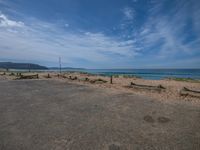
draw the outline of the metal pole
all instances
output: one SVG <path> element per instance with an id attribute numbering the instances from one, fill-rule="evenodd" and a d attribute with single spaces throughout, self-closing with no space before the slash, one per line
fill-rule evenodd
<path id="1" fill-rule="evenodd" d="M 59 63 L 60 73 L 61 75 L 61 57 L 59 57 Z"/>

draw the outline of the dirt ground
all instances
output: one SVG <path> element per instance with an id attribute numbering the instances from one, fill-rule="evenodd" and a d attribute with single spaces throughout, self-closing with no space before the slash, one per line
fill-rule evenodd
<path id="1" fill-rule="evenodd" d="M 116 92 L 109 92 L 109 90 L 102 88 L 96 88 L 86 85 L 81 85 L 65 81 L 49 80 L 40 79 L 42 80 L 0 80 L 0 150 L 142 150 L 200 150 L 200 109 L 199 105 L 195 106 L 187 102 L 168 103 L 164 101 L 159 101 L 143 96 L 139 96 L 132 93 Z"/>

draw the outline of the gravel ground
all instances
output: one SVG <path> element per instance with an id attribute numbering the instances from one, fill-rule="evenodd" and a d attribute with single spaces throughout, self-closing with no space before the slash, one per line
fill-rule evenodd
<path id="1" fill-rule="evenodd" d="M 142 96 L 137 96 L 132 93 L 116 92 L 111 92 L 107 89 L 99 88 L 95 88 L 90 86 L 52 80 L 26 80 L 14 81 L 2 80 L 0 83 L 0 150 L 80 150 L 139 150 L 143 149 L 150 150 L 200 150 L 200 107 L 187 103 L 167 103 Z"/>

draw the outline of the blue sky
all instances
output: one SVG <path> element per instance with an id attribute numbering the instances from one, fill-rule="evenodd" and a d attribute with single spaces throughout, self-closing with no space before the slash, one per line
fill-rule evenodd
<path id="1" fill-rule="evenodd" d="M 0 0 L 0 61 L 26 62 L 37 63 L 48 66 L 58 66 L 58 58 L 62 57 L 62 66 L 92 68 L 200 68 L 200 1 L 196 0 Z"/>

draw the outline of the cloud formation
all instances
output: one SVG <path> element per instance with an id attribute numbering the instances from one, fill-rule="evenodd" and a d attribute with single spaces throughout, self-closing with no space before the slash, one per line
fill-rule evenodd
<path id="1" fill-rule="evenodd" d="M 190 1 L 174 1 L 173 6 L 168 12 L 174 16 L 162 15 L 161 10 L 164 6 L 165 2 L 161 3 L 159 0 L 154 0 L 151 7 L 149 11 L 149 16 L 146 22 L 142 26 L 139 31 L 132 33 L 136 35 L 134 36 L 139 44 L 139 47 L 145 51 L 152 51 L 155 56 L 159 58 L 165 58 L 176 57 L 184 54 L 189 57 L 194 54 L 198 54 L 199 50 L 200 40 L 200 32 L 198 31 L 200 28 L 199 24 L 200 20 L 198 15 L 195 14 L 200 10 L 194 5 L 199 5 L 194 2 Z M 192 6 L 190 5 L 194 6 L 193 10 L 188 13 L 188 9 Z"/>
<path id="2" fill-rule="evenodd" d="M 24 25 L 24 23 L 19 21 L 15 21 L 8 19 L 5 15 L 0 12 L 0 27 L 23 27 Z"/>
<path id="3" fill-rule="evenodd" d="M 124 13 L 125 17 L 125 19 L 130 20 L 134 19 L 134 9 L 129 7 L 124 7 L 126 8 L 123 8 L 122 12 Z"/>
<path id="4" fill-rule="evenodd" d="M 0 59 L 6 58 L 22 60 L 30 61 L 28 60 L 37 61 L 51 61 L 53 65 L 53 63 L 57 63 L 57 59 L 60 55 L 64 63 L 73 64 L 75 60 L 77 61 L 80 59 L 89 62 L 99 64 L 117 60 L 118 59 L 125 59 L 129 57 L 133 58 L 137 53 L 133 46 L 134 41 L 130 40 L 127 41 L 122 39 L 108 36 L 102 33 L 80 32 L 64 32 L 62 29 L 58 28 L 53 24 L 48 23 L 37 20 L 33 21 L 38 23 L 33 23 L 28 26 L 21 22 L 8 19 L 5 15 L 1 14 L 6 22 L 10 22 L 8 24 L 0 26 L 0 38 L 1 42 L 0 47 L 1 54 Z M 14 28 L 10 31 L 8 27 L 23 27 L 24 28 Z M 7 28 L 7 30 L 4 29 Z"/>
<path id="5" fill-rule="evenodd" d="M 0 13 L 0 60 L 13 60 L 38 62 L 45 65 L 52 66 L 58 62 L 58 57 L 61 56 L 63 61 L 67 66 L 99 68 L 120 68 L 125 67 L 129 68 L 160 67 L 199 67 L 200 61 L 200 17 L 200 3 L 194 0 L 184 0 L 180 1 L 176 0 L 170 1 L 166 0 L 136 1 L 132 0 L 129 4 L 125 3 L 118 8 L 111 11 L 110 16 L 117 14 L 117 18 L 113 17 L 113 21 L 108 21 L 104 24 L 101 14 L 95 14 L 101 18 L 97 18 L 94 14 L 89 17 L 90 12 L 86 12 L 86 18 L 76 15 L 75 18 L 82 18 L 77 22 L 74 21 L 74 16 L 71 14 L 65 18 L 60 14 L 55 15 L 52 20 L 44 20 L 39 17 L 25 15 L 21 17 L 23 21 L 12 16 L 19 15 L 18 10 L 9 8 L 9 13 Z M 4 1 L 4 5 L 8 7 L 13 3 Z M 14 12 L 15 15 L 10 15 Z M 69 16 L 72 17 L 70 21 Z"/>

